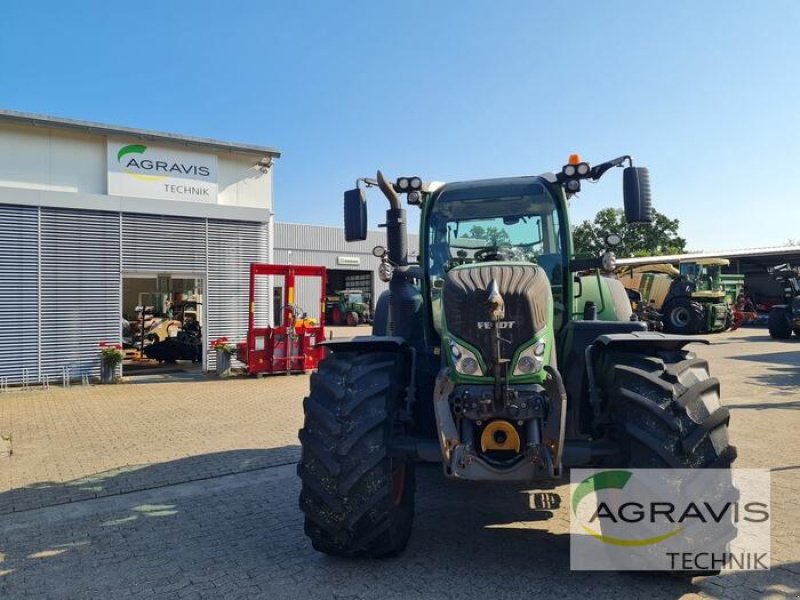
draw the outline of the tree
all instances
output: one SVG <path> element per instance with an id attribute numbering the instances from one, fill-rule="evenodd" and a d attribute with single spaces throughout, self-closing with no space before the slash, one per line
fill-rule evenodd
<path id="1" fill-rule="evenodd" d="M 462 237 L 484 240 L 489 242 L 489 246 L 511 246 L 511 240 L 507 231 L 498 227 L 490 226 L 485 228 L 481 226 L 472 226 L 469 232 Z"/>
<path id="2" fill-rule="evenodd" d="M 604 240 L 608 234 L 614 233 L 622 237 L 622 243 L 615 251 L 619 257 L 654 256 L 685 253 L 686 240 L 678 235 L 679 219 L 670 219 L 657 211 L 653 211 L 654 220 L 652 224 L 627 224 L 624 217 L 624 211 L 620 209 L 608 208 L 599 211 L 593 221 L 585 220 L 573 229 L 574 253 L 590 253 L 594 255 L 602 253 L 606 248 Z"/>

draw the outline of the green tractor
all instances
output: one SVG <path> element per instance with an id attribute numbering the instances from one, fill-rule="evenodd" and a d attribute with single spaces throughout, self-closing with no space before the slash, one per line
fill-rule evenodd
<path id="1" fill-rule="evenodd" d="M 599 258 L 574 256 L 567 201 L 579 191 L 583 180 L 596 181 L 614 167 L 622 167 L 625 210 L 628 223 L 651 223 L 649 174 L 627 156 L 593 166 L 574 158 L 556 174 L 437 184 L 416 177 L 361 179 L 344 195 L 346 240 L 365 240 L 367 228 L 365 187 L 378 186 L 391 205 L 386 213 L 387 246 L 373 251 L 382 261 L 378 274 L 390 287 L 377 303 L 372 336 L 326 342 L 327 355 L 311 378 L 309 395 L 304 400 L 305 423 L 299 434 L 302 446 L 300 507 L 305 514 L 305 531 L 317 551 L 344 557 L 381 557 L 399 554 L 409 541 L 414 513 L 415 466 L 419 461 L 441 462 L 445 478 L 492 482 L 546 482 L 561 477 L 565 468 L 583 466 L 661 468 L 729 468 L 736 454 L 728 439 L 729 411 L 720 405 L 718 380 L 709 376 L 708 363 L 684 349 L 694 338 L 648 332 L 644 323 L 631 319 L 631 307 L 622 284 L 611 276 L 616 262 L 610 246 Z M 421 211 L 419 262 L 408 261 L 406 214 L 400 195 Z"/>
<path id="2" fill-rule="evenodd" d="M 340 325 L 357 326 L 357 325 L 371 322 L 370 300 L 370 296 L 360 290 L 341 290 L 327 296 L 326 321 L 331 325 Z"/>

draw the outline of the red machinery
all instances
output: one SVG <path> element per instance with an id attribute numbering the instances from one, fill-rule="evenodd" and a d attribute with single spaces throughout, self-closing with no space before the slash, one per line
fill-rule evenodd
<path id="1" fill-rule="evenodd" d="M 325 340 L 324 325 L 326 278 L 326 271 L 325 267 L 261 264 L 253 262 L 250 266 L 250 288 L 249 321 L 247 341 L 237 344 L 238 359 L 246 365 L 248 374 L 274 374 L 299 373 L 316 368 L 319 361 L 323 356 L 324 348 L 318 344 Z M 255 316 L 257 278 L 263 276 L 283 276 L 284 282 L 282 316 L 282 324 L 275 327 L 256 327 Z M 320 316 L 318 324 L 309 326 L 308 320 L 297 314 L 298 309 L 295 303 L 295 286 L 297 277 L 320 277 Z"/>

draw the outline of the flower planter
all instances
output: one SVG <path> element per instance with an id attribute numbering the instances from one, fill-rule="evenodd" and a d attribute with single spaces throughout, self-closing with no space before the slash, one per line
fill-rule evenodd
<path id="1" fill-rule="evenodd" d="M 222 377 L 229 376 L 231 367 L 231 354 L 221 349 L 215 349 L 216 357 L 216 374 Z"/>
<path id="2" fill-rule="evenodd" d="M 110 384 L 114 383 L 115 379 L 116 365 L 112 365 L 105 362 L 106 361 L 101 361 L 101 383 L 106 384 Z"/>

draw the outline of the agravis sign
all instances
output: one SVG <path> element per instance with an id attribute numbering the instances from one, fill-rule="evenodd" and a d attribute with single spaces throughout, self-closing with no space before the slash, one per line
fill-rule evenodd
<path id="1" fill-rule="evenodd" d="M 170 200 L 216 203 L 218 190 L 217 177 L 217 155 L 172 149 L 147 143 L 109 140 L 107 145 L 108 183 L 108 194 Z"/>

